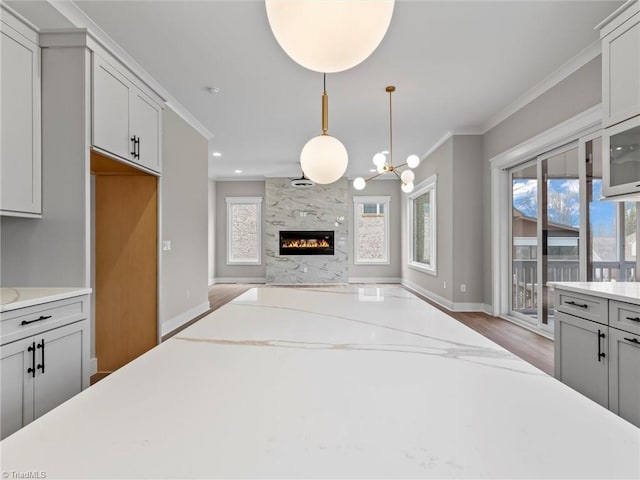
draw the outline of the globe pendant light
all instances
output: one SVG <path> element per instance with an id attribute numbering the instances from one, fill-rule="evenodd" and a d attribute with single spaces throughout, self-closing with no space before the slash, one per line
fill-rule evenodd
<path id="1" fill-rule="evenodd" d="M 420 162 L 420 158 L 416 155 L 409 155 L 405 163 L 395 166 L 393 163 L 393 140 L 392 117 L 392 94 L 395 90 L 395 86 L 387 86 L 385 91 L 389 93 L 389 163 L 383 153 L 376 153 L 372 159 L 378 173 L 366 179 L 362 177 L 357 177 L 353 182 L 353 187 L 357 190 L 363 190 L 366 186 L 367 182 L 386 173 L 393 173 L 401 180 L 402 184 L 401 188 L 403 192 L 408 193 L 413 192 L 415 175 L 411 169 L 417 167 Z M 399 169 L 406 167 L 404 171 Z"/>
<path id="2" fill-rule="evenodd" d="M 351 68 L 365 60 L 377 47 L 388 30 L 394 7 L 394 0 L 265 0 L 269 24 L 276 39 L 285 52 L 297 63 L 310 70 L 325 73 L 335 73 Z"/>
<path id="3" fill-rule="evenodd" d="M 348 155 L 345 147 L 339 140 L 332 136 L 328 135 L 328 96 L 326 90 L 326 75 L 324 75 L 324 89 L 322 97 L 322 134 L 309 140 L 305 145 L 302 150 L 300 159 L 303 172 L 312 181 L 319 184 L 327 184 L 332 183 L 341 178 L 347 169 L 348 161 Z"/>

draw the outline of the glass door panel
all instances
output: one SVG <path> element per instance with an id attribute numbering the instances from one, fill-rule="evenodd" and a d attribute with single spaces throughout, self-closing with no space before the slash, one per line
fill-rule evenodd
<path id="1" fill-rule="evenodd" d="M 542 188 L 540 193 L 541 219 L 541 238 L 542 250 L 540 259 L 541 283 L 541 305 L 540 319 L 543 326 L 553 327 L 554 310 L 554 297 L 546 283 L 552 281 L 568 282 L 579 281 L 580 199 L 578 148 L 576 147 L 546 158 L 541 157 L 541 168 Z"/>
<path id="2" fill-rule="evenodd" d="M 538 196 L 537 163 L 533 162 L 521 168 L 512 170 L 511 174 L 512 192 L 512 213 L 511 232 L 512 240 L 511 263 L 511 276 L 512 280 L 511 289 L 511 312 L 523 315 L 526 320 L 536 323 L 538 305 L 537 300 L 538 292 L 537 257 L 538 245 L 537 241 L 538 219 Z"/>

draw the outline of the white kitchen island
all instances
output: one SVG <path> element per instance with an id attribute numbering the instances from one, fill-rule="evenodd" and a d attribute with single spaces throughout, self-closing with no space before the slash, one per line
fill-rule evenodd
<path id="1" fill-rule="evenodd" d="M 320 289 L 254 288 L 0 443 L 2 467 L 7 479 L 26 472 L 44 472 L 47 478 L 374 478 L 640 478 L 640 430 L 399 287 L 334 287 Z"/>

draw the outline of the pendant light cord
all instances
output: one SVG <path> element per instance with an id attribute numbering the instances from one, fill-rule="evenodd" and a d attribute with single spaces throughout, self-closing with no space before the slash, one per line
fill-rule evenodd
<path id="1" fill-rule="evenodd" d="M 326 73 L 323 73 L 323 84 L 322 107 L 322 135 L 327 135 L 328 127 L 328 96 L 326 90 Z"/>
<path id="2" fill-rule="evenodd" d="M 392 91 L 389 91 L 389 130 L 390 144 L 389 148 L 390 160 L 390 166 L 393 166 L 393 141 L 392 118 Z"/>

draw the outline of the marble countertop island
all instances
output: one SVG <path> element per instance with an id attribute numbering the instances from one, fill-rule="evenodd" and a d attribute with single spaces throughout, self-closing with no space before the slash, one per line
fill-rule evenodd
<path id="1" fill-rule="evenodd" d="M 401 288 L 350 287 L 321 288 L 256 288 L 249 291 L 1 442 L 2 472 L 44 472 L 47 478 L 536 478 L 640 478 L 640 430 Z"/>
<path id="2" fill-rule="evenodd" d="M 556 289 L 560 289 L 576 293 L 580 293 L 588 295 L 592 295 L 605 298 L 640 305 L 640 282 L 549 282 L 549 285 Z"/>
<path id="3" fill-rule="evenodd" d="M 2 287 L 0 290 L 0 312 L 9 311 L 49 302 L 70 298 L 91 293 L 91 288 L 38 287 Z"/>

